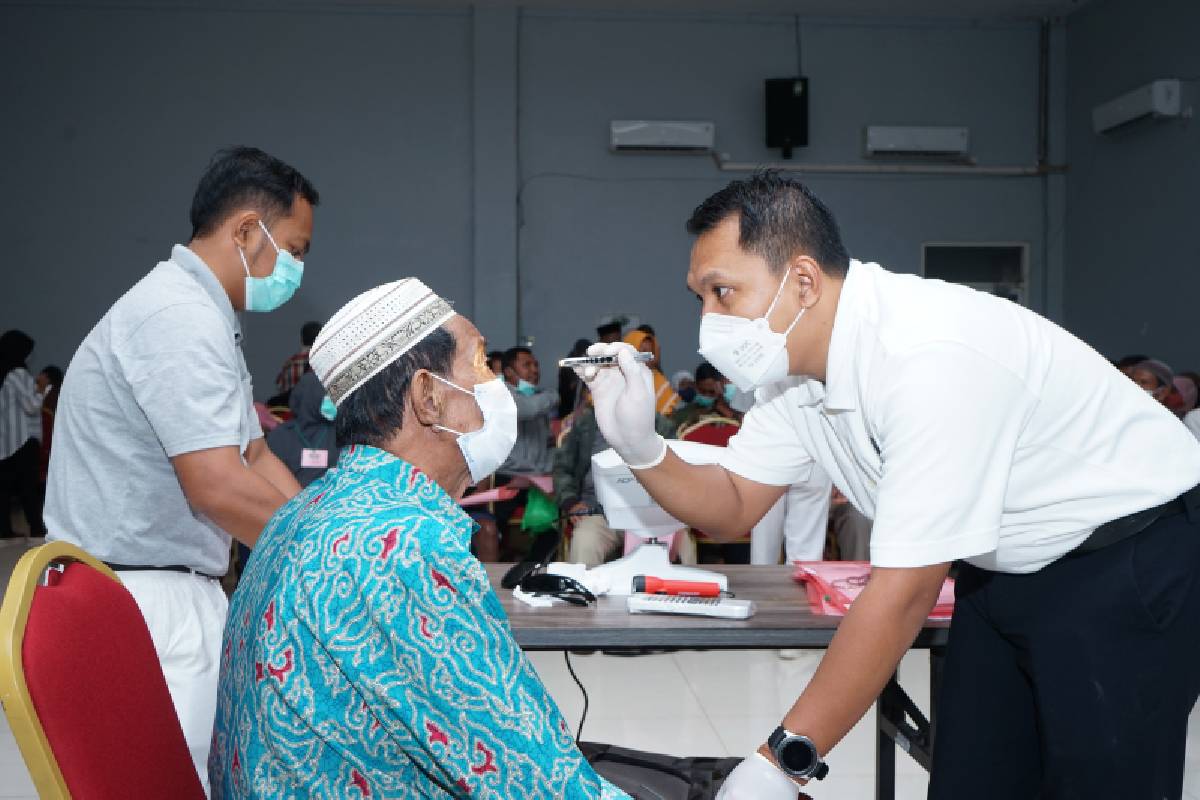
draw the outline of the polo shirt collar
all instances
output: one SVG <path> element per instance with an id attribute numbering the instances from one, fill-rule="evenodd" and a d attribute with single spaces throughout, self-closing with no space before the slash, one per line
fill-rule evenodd
<path id="1" fill-rule="evenodd" d="M 177 244 L 172 249 L 171 260 L 197 281 L 209 295 L 234 332 L 236 341 L 240 343 L 242 339 L 242 328 L 228 295 L 209 266 L 199 256 L 184 245 Z"/>
<path id="2" fill-rule="evenodd" d="M 832 331 L 826 370 L 824 407 L 829 410 L 850 411 L 856 409 L 858 389 L 855 383 L 857 352 L 857 344 L 863 304 L 869 291 L 870 275 L 860 262 L 852 260 L 841 291 Z"/>

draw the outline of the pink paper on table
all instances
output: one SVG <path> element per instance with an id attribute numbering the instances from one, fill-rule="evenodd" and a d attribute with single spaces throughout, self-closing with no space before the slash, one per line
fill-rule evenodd
<path id="1" fill-rule="evenodd" d="M 517 488 L 521 488 L 532 485 L 548 495 L 553 495 L 554 491 L 553 486 L 553 479 L 551 475 L 543 474 L 538 474 L 534 475 L 520 475 L 514 476 L 508 485 Z"/>
<path id="2" fill-rule="evenodd" d="M 473 494 L 462 498 L 459 503 L 462 507 L 485 504 L 495 502 L 502 502 L 511 499 L 517 495 L 517 490 L 510 486 L 505 486 Z"/>
<path id="3" fill-rule="evenodd" d="M 866 585 L 872 568 L 869 562 L 820 561 L 816 562 L 795 562 L 796 570 L 792 578 L 805 584 L 812 611 L 817 614 L 843 616 Z M 949 620 L 953 614 L 954 604 L 954 580 L 948 577 L 928 618 L 937 621 Z"/>

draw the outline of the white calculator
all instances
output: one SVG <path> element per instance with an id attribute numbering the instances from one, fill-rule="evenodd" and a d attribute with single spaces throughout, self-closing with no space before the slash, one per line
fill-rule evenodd
<path id="1" fill-rule="evenodd" d="M 713 617 L 738 620 L 750 618 L 755 612 L 755 605 L 752 601 L 729 598 L 712 598 L 678 595 L 635 593 L 628 596 L 627 605 L 629 613 L 659 613 Z"/>

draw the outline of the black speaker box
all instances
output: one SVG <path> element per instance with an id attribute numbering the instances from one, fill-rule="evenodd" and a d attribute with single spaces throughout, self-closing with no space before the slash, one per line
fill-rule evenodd
<path id="1" fill-rule="evenodd" d="M 766 79 L 765 85 L 767 148 L 781 148 L 783 158 L 790 158 L 792 148 L 808 146 L 808 103 L 809 81 L 804 77 Z"/>

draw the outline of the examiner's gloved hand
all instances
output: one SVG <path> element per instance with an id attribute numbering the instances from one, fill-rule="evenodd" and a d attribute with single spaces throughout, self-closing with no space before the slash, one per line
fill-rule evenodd
<path id="1" fill-rule="evenodd" d="M 807 795 L 802 795 L 798 784 L 791 779 L 760 753 L 756 752 L 744 760 L 730 774 L 723 784 L 715 800 L 797 800 L 798 796 L 804 800 L 810 800 Z"/>
<path id="2" fill-rule="evenodd" d="M 590 356 L 617 356 L 619 366 L 599 368 L 594 366 L 577 367 L 577 372 L 588 385 L 591 392 L 598 425 L 606 440 L 626 463 L 634 467 L 642 467 L 654 464 L 661 460 L 666 447 L 665 441 L 654 431 L 655 410 L 652 375 L 648 367 L 635 359 L 636 352 L 632 346 L 622 343 L 605 344 L 599 343 L 591 346 L 586 353 Z"/>

